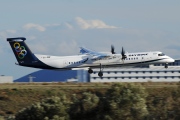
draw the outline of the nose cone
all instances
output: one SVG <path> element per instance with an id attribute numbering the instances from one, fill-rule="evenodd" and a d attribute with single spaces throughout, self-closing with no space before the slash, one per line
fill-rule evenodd
<path id="1" fill-rule="evenodd" d="M 170 63 L 174 62 L 176 61 L 172 58 L 169 58 L 168 61 Z"/>

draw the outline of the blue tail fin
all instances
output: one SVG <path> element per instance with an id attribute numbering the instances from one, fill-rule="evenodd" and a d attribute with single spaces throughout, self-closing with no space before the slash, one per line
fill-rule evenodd
<path id="1" fill-rule="evenodd" d="M 7 38 L 7 40 L 10 44 L 11 47 L 14 53 L 19 64 L 28 64 L 34 62 L 32 61 L 36 61 L 38 60 L 35 56 L 31 51 L 24 41 L 27 39 L 23 37 L 18 37 L 16 38 Z"/>

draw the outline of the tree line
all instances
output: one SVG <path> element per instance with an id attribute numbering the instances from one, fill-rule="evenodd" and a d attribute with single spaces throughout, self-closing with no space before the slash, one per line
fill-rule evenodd
<path id="1" fill-rule="evenodd" d="M 156 98 L 156 96 L 151 96 L 144 87 L 140 85 L 135 85 L 130 83 L 123 84 L 125 83 L 116 83 L 111 86 L 105 93 L 87 91 L 80 94 L 72 94 L 71 96 L 67 96 L 64 92 L 59 96 L 53 96 L 49 98 L 44 99 L 41 101 L 25 108 L 20 111 L 13 117 L 7 120 L 157 120 L 161 119 L 163 120 L 167 119 L 180 120 L 180 87 L 177 88 L 177 90 L 172 92 L 171 99 L 168 95 L 166 98 L 170 101 L 176 101 L 176 105 L 174 106 L 171 105 L 172 103 L 167 104 L 163 98 Z"/>

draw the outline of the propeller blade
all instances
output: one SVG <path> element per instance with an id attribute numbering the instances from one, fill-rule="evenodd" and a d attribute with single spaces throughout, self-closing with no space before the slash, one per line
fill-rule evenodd
<path id="1" fill-rule="evenodd" d="M 122 60 L 123 60 L 128 57 L 125 55 L 125 52 L 122 46 L 121 56 L 122 54 Z"/>
<path id="2" fill-rule="evenodd" d="M 111 52 L 112 54 L 116 54 L 115 51 L 115 49 L 113 45 L 111 45 Z"/>

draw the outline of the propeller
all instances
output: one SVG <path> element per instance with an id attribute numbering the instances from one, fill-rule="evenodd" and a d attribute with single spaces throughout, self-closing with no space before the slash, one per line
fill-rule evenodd
<path id="1" fill-rule="evenodd" d="M 126 59 L 127 57 L 125 54 L 125 52 L 122 46 L 121 56 L 122 54 L 122 60 Z"/>
<path id="2" fill-rule="evenodd" d="M 123 62 L 127 57 L 125 54 L 125 52 L 122 46 L 122 51 L 121 52 L 122 58 L 121 58 Z M 116 54 L 115 49 L 113 45 L 111 45 L 111 52 L 112 54 Z"/>
<path id="3" fill-rule="evenodd" d="M 111 45 L 111 52 L 112 54 L 116 54 L 115 51 L 115 49 L 113 45 Z"/>

